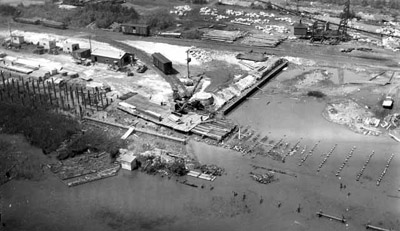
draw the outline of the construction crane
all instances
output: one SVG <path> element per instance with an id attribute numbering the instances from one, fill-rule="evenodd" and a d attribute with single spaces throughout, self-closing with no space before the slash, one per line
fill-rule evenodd
<path id="1" fill-rule="evenodd" d="M 347 39 L 347 32 L 348 22 L 351 15 L 350 14 L 350 0 L 347 0 L 347 2 L 345 4 L 343 11 L 341 15 L 341 19 L 338 28 L 338 35 L 340 36 L 340 40 L 343 41 Z"/>
<path id="2" fill-rule="evenodd" d="M 188 106 L 190 98 L 193 96 L 197 89 L 199 85 L 199 84 L 204 77 L 204 75 L 202 75 L 197 82 L 194 87 L 192 92 L 190 93 L 189 93 L 188 97 L 186 97 L 184 98 L 184 102 L 177 102 L 175 106 L 175 112 L 180 114 L 184 114 L 185 112 L 185 108 Z"/>
<path id="3" fill-rule="evenodd" d="M 341 41 L 345 41 L 348 39 L 347 28 L 348 23 L 350 16 L 350 0 L 345 0 L 346 2 L 343 11 L 340 16 L 341 19 L 339 24 L 337 30 L 332 30 L 330 27 L 331 22 L 320 21 L 318 20 L 314 22 L 310 29 L 311 33 L 310 37 L 310 42 L 319 41 L 322 43 L 326 40 L 330 40 L 330 44 L 334 45 L 339 43 Z"/>

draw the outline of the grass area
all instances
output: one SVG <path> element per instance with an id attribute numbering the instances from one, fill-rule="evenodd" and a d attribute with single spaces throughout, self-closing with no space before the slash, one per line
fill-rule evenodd
<path id="1" fill-rule="evenodd" d="M 59 153 L 58 159 L 62 160 L 89 152 L 104 152 L 110 153 L 111 158 L 115 158 L 119 152 L 119 148 L 126 148 L 127 144 L 124 140 L 121 140 L 119 136 L 111 134 L 99 128 L 92 127 L 85 132 L 76 139 L 72 141 L 66 146 L 64 150 Z"/>
<path id="2" fill-rule="evenodd" d="M 46 153 L 48 153 L 56 150 L 62 142 L 68 139 L 81 128 L 78 122 L 71 118 L 40 109 L 35 109 L 26 107 L 19 105 L 0 104 L 0 125 L 2 129 L 2 132 L 10 134 L 23 134 L 31 144 L 42 149 Z"/>

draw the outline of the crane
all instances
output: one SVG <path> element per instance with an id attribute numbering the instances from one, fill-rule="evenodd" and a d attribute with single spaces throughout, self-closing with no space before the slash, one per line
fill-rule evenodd
<path id="1" fill-rule="evenodd" d="M 186 108 L 189 103 L 190 98 L 193 96 L 197 89 L 199 85 L 199 84 L 204 77 L 204 75 L 201 75 L 201 76 L 195 85 L 192 92 L 186 97 L 183 103 L 177 103 L 175 106 L 175 112 L 178 113 L 183 113 L 185 108 Z"/>
<path id="2" fill-rule="evenodd" d="M 346 39 L 347 35 L 347 27 L 350 16 L 350 0 L 347 0 L 347 1 L 345 4 L 343 11 L 341 15 L 341 19 L 338 28 L 338 35 L 340 36 L 340 40 L 343 41 Z"/>

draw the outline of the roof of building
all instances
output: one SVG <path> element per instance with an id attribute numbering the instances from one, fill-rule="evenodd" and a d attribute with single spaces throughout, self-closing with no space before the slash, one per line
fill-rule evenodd
<path id="1" fill-rule="evenodd" d="M 149 25 L 145 24 L 121 24 L 121 26 L 125 26 L 140 27 L 149 27 Z"/>
<path id="2" fill-rule="evenodd" d="M 130 163 L 134 161 L 137 157 L 133 155 L 127 154 L 123 155 L 121 157 L 121 162 L 128 162 Z"/>
<path id="3" fill-rule="evenodd" d="M 78 49 L 72 52 L 79 53 L 85 52 L 91 49 L 88 48 L 82 48 Z"/>
<path id="4" fill-rule="evenodd" d="M 161 62 L 165 64 L 166 63 L 170 63 L 172 62 L 160 53 L 157 52 L 151 55 L 156 58 Z"/>
<path id="5" fill-rule="evenodd" d="M 92 55 L 106 57 L 116 59 L 120 59 L 127 54 L 127 53 L 123 51 L 109 50 L 96 49 L 92 50 Z"/>
<path id="6" fill-rule="evenodd" d="M 300 28 L 307 29 L 307 26 L 304 24 L 300 23 L 296 23 L 292 26 L 294 26 L 294 28 Z"/>

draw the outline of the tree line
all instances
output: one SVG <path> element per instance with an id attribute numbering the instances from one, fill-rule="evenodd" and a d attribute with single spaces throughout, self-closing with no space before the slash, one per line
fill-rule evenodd
<path id="1" fill-rule="evenodd" d="M 400 9 L 400 1 L 398 0 L 351 0 L 351 5 L 357 5 L 367 7 L 367 6 L 372 7 L 378 9 L 388 8 L 395 9 Z M 336 4 L 341 5 L 348 1 L 346 0 L 318 0 L 319 2 L 332 4 Z M 299 1 L 303 2 L 307 1 L 311 2 L 316 0 L 299 0 Z M 292 0 L 296 2 L 298 1 L 298 0 Z"/>

